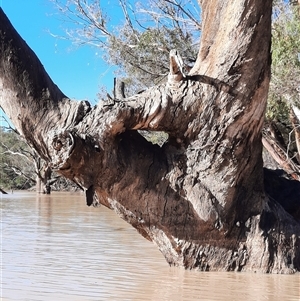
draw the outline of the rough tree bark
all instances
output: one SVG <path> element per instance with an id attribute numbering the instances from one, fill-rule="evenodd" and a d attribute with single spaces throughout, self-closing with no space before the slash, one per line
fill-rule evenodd
<path id="1" fill-rule="evenodd" d="M 278 273 L 292 273 L 300 270 L 300 224 L 293 212 L 288 213 L 280 204 L 264 194 L 261 135 L 270 76 L 270 46 L 271 0 L 224 0 L 201 0 L 203 27 L 201 45 L 196 63 L 188 75 L 183 75 L 179 55 L 175 50 L 170 52 L 170 73 L 167 84 L 163 84 L 131 97 L 115 100 L 109 104 L 101 102 L 93 108 L 86 101 L 78 102 L 68 99 L 51 80 L 34 54 L 14 30 L 1 10 L 1 34 L 0 71 L 1 105 L 16 127 L 39 153 L 46 160 L 63 175 L 80 185 L 85 191 L 88 205 L 100 203 L 112 209 L 135 228 L 146 238 L 154 242 L 170 264 L 206 271 L 220 270 L 255 271 Z M 169 134 L 169 140 L 161 147 L 150 144 L 138 133 L 138 129 L 164 131 Z"/>

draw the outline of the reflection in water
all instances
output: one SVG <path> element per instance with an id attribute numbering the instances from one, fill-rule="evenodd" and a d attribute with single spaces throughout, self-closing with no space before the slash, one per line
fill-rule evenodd
<path id="1" fill-rule="evenodd" d="M 1 195 L 2 268 L 2 300 L 43 300 L 146 300 L 165 301 L 200 300 L 241 300 L 246 301 L 251 300 L 299 300 L 299 275 L 274 275 L 231 273 L 205 273 L 193 271 L 187 271 L 177 268 L 170 268 L 154 245 L 143 238 L 132 228 L 106 208 L 90 208 L 86 206 L 83 194 L 55 193 L 51 195 L 37 195 L 33 193 L 16 193 L 8 196 Z"/>

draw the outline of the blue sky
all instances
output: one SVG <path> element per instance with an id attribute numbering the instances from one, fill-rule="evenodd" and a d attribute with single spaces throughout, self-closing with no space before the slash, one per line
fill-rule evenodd
<path id="1" fill-rule="evenodd" d="M 76 47 L 69 41 L 56 38 L 50 35 L 49 31 L 58 34 L 63 34 L 62 23 L 52 3 L 47 0 L 0 0 L 0 5 L 17 31 L 38 56 L 50 76 L 55 83 L 67 96 L 73 99 L 81 100 L 85 99 L 94 105 L 97 101 L 97 92 L 99 92 L 101 86 L 105 86 L 110 93 L 113 83 L 112 68 L 105 64 L 96 48 L 91 48 L 90 46 Z"/>

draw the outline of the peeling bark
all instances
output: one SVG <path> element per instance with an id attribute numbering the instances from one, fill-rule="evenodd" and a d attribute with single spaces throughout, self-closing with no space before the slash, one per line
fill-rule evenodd
<path id="1" fill-rule="evenodd" d="M 16 127 L 37 150 L 61 174 L 77 183 L 86 193 L 87 205 L 102 204 L 112 209 L 135 228 L 146 238 L 154 242 L 171 265 L 206 271 L 258 271 L 271 273 L 292 273 L 300 270 L 300 222 L 264 191 L 261 135 L 270 76 L 270 50 L 271 0 L 255 1 L 236 0 L 230 1 L 202 0 L 203 33 L 198 59 L 189 74 L 184 74 L 179 54 L 175 51 L 170 52 L 170 72 L 167 83 L 152 88 L 131 97 L 116 92 L 112 103 L 101 102 L 93 108 L 86 102 L 76 102 L 67 98 L 51 80 L 34 54 L 14 30 L 1 10 L 1 33 L 0 68 L 1 106 L 11 119 Z M 136 130 L 165 131 L 170 139 L 161 147 L 148 143 Z"/>

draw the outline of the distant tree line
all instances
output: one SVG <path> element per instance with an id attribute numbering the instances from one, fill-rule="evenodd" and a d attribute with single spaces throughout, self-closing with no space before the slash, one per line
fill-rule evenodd
<path id="1" fill-rule="evenodd" d="M 8 190 L 8 189 L 13 190 L 27 189 L 31 187 L 35 184 L 34 169 L 34 165 L 32 160 L 30 159 L 31 155 L 30 149 L 26 143 L 19 137 L 21 136 L 17 134 L 11 129 L 6 129 L 6 130 L 2 127 L 0 127 L 0 135 L 1 139 L 0 148 L 0 154 L 1 159 L 0 164 L 0 188 Z"/>
<path id="2" fill-rule="evenodd" d="M 40 158 L 36 151 L 28 145 L 20 135 L 11 127 L 6 128 L 4 127 L 0 127 L 0 158 L 1 156 L 0 165 L 0 187 L 3 192 L 17 190 L 34 189 L 41 193 L 50 193 L 51 189 L 58 190 L 65 190 L 76 189 L 76 186 L 68 180 L 63 177 L 57 175 L 45 161 Z"/>

